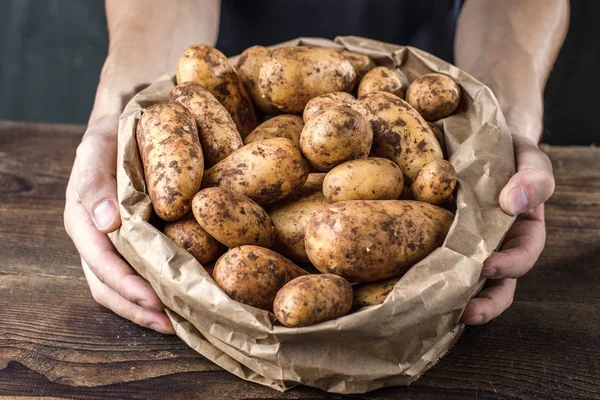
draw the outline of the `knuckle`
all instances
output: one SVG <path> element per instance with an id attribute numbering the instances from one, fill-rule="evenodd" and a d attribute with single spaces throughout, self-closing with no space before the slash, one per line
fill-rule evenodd
<path id="1" fill-rule="evenodd" d="M 554 193 L 555 189 L 555 179 L 552 173 L 548 172 L 545 172 L 546 176 L 545 181 L 547 186 L 549 197 L 548 195 L 548 199 Z"/>
<path id="2" fill-rule="evenodd" d="M 118 118 L 115 119 L 113 116 L 105 116 L 87 127 L 83 140 L 84 141 L 90 140 L 112 142 L 116 139 L 118 130 L 117 128 L 118 122 Z"/>
<path id="3" fill-rule="evenodd" d="M 63 211 L 63 227 L 68 236 L 71 238 L 70 227 L 70 213 L 67 207 L 65 207 L 65 209 Z"/>
<path id="4" fill-rule="evenodd" d="M 86 134 L 79 145 L 77 146 L 76 151 L 76 160 L 85 160 L 92 154 L 93 150 L 92 142 L 91 144 L 90 141 L 87 137 L 87 132 Z"/>
<path id="5" fill-rule="evenodd" d="M 514 292 L 513 292 L 507 296 L 507 299 L 506 304 L 503 310 L 501 311 L 504 311 L 510 307 L 511 307 L 514 302 Z"/>
<path id="6" fill-rule="evenodd" d="M 98 192 L 99 188 L 105 185 L 107 181 L 107 176 L 99 170 L 95 168 L 88 168 L 81 171 L 78 176 L 77 183 L 77 191 L 80 198 L 83 201 Z"/>
<path id="7" fill-rule="evenodd" d="M 97 280 L 98 284 L 105 285 L 109 287 L 111 286 L 107 285 L 107 284 L 106 280 L 103 275 L 94 264 L 90 262 L 89 264 L 88 262 L 88 267 L 90 271 Z M 89 284 L 91 285 L 89 286 L 93 286 L 95 287 L 96 285 Z M 97 262 L 97 261 L 98 260 L 94 261 Z"/>
<path id="8" fill-rule="evenodd" d="M 480 310 L 482 311 L 478 314 L 482 315 L 483 319 L 482 324 L 488 323 L 489 321 L 493 319 L 493 316 L 490 310 L 486 308 L 487 309 Z"/>
<path id="9" fill-rule="evenodd" d="M 107 307 L 106 301 L 106 297 L 103 292 L 103 291 L 98 288 L 93 286 L 94 285 L 90 285 L 90 290 L 93 300 L 97 303 L 105 307 Z"/>
<path id="10" fill-rule="evenodd" d="M 136 324 L 147 328 L 150 323 L 149 319 L 147 315 L 148 311 L 145 311 L 142 307 L 136 306 L 132 302 L 132 307 L 127 318 L 131 321 Z"/>

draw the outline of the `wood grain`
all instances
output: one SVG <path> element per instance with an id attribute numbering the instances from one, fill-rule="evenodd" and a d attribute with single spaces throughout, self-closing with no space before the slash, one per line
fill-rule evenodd
<path id="1" fill-rule="evenodd" d="M 358 398 L 381 399 L 598 399 L 600 390 L 600 292 L 600 149 L 543 147 L 553 161 L 557 184 L 556 193 L 546 207 L 548 235 L 546 248 L 536 267 L 519 282 L 515 302 L 507 312 L 486 326 L 468 328 L 449 354 L 412 386 L 378 390 L 363 396 L 335 396 L 308 387 L 299 387 L 283 394 L 239 379 L 201 357 L 174 336 L 167 336 L 136 326 L 94 303 L 82 274 L 77 254 L 62 226 L 62 212 L 66 182 L 83 127 L 10 123 L 0 123 L 0 319 L 0 399 L 9 398 L 145 399 L 152 398 L 186 399 L 193 398 L 213 399 L 280 398 L 318 399 Z"/>

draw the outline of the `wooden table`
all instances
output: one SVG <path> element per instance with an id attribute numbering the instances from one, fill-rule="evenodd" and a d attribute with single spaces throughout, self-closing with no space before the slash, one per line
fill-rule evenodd
<path id="1" fill-rule="evenodd" d="M 75 249 L 63 229 L 62 216 L 66 182 L 83 127 L 0 122 L 0 397 L 10 398 L 39 396 L 86 399 L 129 399 L 164 398 L 168 399 L 315 398 L 340 398 L 315 389 L 300 387 L 283 394 L 239 379 L 198 355 L 176 337 L 162 335 L 134 325 L 96 304 L 90 295 Z M 468 328 L 449 354 L 412 386 L 378 390 L 362 397 L 373 399 L 393 398 L 412 399 L 599 399 L 600 392 L 600 148 L 544 147 L 553 161 L 557 185 L 555 194 L 547 205 L 548 244 L 537 265 L 519 284 L 513 306 L 499 318 L 484 326 Z"/>

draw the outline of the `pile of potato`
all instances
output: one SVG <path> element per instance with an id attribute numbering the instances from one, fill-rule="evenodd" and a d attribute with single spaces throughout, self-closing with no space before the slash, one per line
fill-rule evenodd
<path id="1" fill-rule="evenodd" d="M 442 244 L 455 216 L 448 209 L 456 183 L 456 171 L 444 157 L 443 132 L 430 122 L 451 115 L 460 103 L 460 88 L 452 78 L 441 74 L 425 74 L 405 88 L 399 72 L 376 64 L 367 56 L 337 49 L 302 46 L 270 50 L 260 46 L 250 47 L 241 55 L 235 69 L 224 55 L 211 46 L 193 45 L 184 51 L 177 66 L 177 86 L 171 91 L 168 101 L 146 108 L 137 125 L 136 134 L 148 192 L 156 215 L 166 222 L 163 233 L 192 254 L 209 272 L 218 286 L 234 300 L 272 312 L 281 323 L 288 327 L 305 326 L 340 317 L 357 308 L 382 303 L 403 273 Z"/>

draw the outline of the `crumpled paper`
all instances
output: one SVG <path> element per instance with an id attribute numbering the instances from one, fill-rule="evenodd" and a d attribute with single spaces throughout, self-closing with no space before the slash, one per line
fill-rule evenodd
<path id="1" fill-rule="evenodd" d="M 174 83 L 174 76 L 164 76 L 134 97 L 125 108 L 119 123 L 117 173 L 119 206 L 123 226 L 110 236 L 117 249 L 140 275 L 148 280 L 166 306 L 178 336 L 199 353 L 239 377 L 283 391 L 302 384 L 337 393 L 362 393 L 383 387 L 410 384 L 442 357 L 457 339 L 463 327 L 458 321 L 469 299 L 481 289 L 483 282 L 480 278 L 482 263 L 500 244 L 514 219 L 502 212 L 497 201 L 500 191 L 515 171 L 512 141 L 504 117 L 491 90 L 463 71 L 423 51 L 352 36 L 338 38 L 334 41 L 315 38 L 298 38 L 272 47 L 307 45 L 343 48 L 370 56 L 376 63 L 401 70 L 410 81 L 428 72 L 443 72 L 457 80 L 463 91 L 458 112 L 442 121 L 449 155 L 458 175 L 457 214 L 444 244 L 406 273 L 383 304 L 365 308 L 338 319 L 303 328 L 287 328 L 278 324 L 271 313 L 233 301 L 220 289 L 197 261 L 148 222 L 151 212 L 151 203 L 146 191 L 142 166 L 135 138 L 135 126 L 144 109 L 157 102 L 165 101 Z"/>

